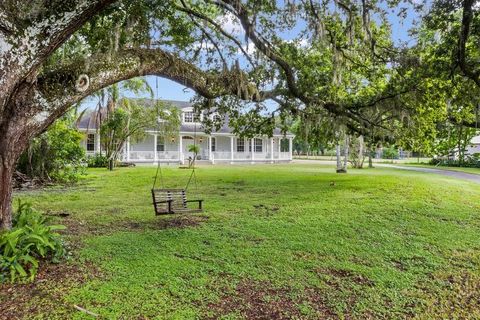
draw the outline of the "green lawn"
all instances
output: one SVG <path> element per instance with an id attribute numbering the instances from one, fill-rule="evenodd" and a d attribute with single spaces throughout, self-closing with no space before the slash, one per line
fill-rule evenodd
<path id="1" fill-rule="evenodd" d="M 205 198 L 205 213 L 192 215 L 154 217 L 149 191 L 156 169 L 152 167 L 123 168 L 110 172 L 99 169 L 90 171 L 78 186 L 19 194 L 16 198 L 29 199 L 36 208 L 52 213 L 67 212 L 71 216 L 58 219 L 69 226 L 68 238 L 72 247 L 74 260 L 55 269 L 58 275 L 32 285 L 13 287 L 13 293 L 0 295 L 0 299 L 13 299 L 27 288 L 29 299 L 18 299 L 16 313 L 36 318 L 89 319 L 88 314 L 74 310 L 74 304 L 97 314 L 104 319 L 185 319 L 208 318 L 234 319 L 409 318 L 480 318 L 480 185 L 441 176 L 383 168 L 354 170 L 345 175 L 334 174 L 332 167 L 313 164 L 286 165 L 212 166 L 198 168 L 199 190 L 192 188 L 190 198 Z M 163 170 L 169 187 L 183 186 L 188 178 L 189 171 L 169 168 Z"/>

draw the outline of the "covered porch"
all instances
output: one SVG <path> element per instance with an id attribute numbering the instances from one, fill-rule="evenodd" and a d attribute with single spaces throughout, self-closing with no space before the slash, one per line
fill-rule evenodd
<path id="1" fill-rule="evenodd" d="M 200 147 L 197 156 L 197 160 L 202 161 L 208 161 L 213 164 L 216 162 L 249 162 L 253 163 L 257 162 L 272 163 L 292 160 L 292 137 L 274 136 L 276 137 L 257 137 L 249 139 L 228 135 L 215 134 L 209 135 L 202 133 L 192 137 L 191 133 L 181 133 L 177 136 L 173 137 L 164 138 L 154 133 L 149 133 L 143 141 L 133 142 L 127 141 L 124 150 L 122 160 L 130 162 L 151 162 L 155 163 L 160 162 L 174 162 L 185 163 L 189 158 L 193 158 L 194 154 L 189 151 L 189 147 L 194 144 Z"/>

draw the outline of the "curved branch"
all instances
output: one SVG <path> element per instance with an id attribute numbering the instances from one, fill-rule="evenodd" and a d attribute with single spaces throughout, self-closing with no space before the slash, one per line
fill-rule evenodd
<path id="1" fill-rule="evenodd" d="M 257 66 L 243 47 L 239 40 L 227 32 L 216 22 L 210 18 L 203 14 L 191 9 L 187 7 L 184 1 L 181 0 L 183 7 L 177 6 L 174 8 L 185 13 L 192 17 L 197 17 L 197 18 L 205 21 L 210 24 L 218 31 L 224 36 L 230 40 L 235 43 L 235 44 L 239 49 L 252 66 Z"/>

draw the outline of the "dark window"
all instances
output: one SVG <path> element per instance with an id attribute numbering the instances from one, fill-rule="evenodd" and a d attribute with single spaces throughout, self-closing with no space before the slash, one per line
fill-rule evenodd
<path id="1" fill-rule="evenodd" d="M 194 121 L 194 112 L 185 112 L 184 115 L 184 122 L 187 123 L 193 123 Z"/>
<path id="2" fill-rule="evenodd" d="M 280 144 L 280 151 L 283 152 L 287 152 L 291 151 L 289 149 L 289 139 L 281 139 Z"/>
<path id="3" fill-rule="evenodd" d="M 87 137 L 87 144 L 86 142 L 87 151 L 95 151 L 95 135 L 93 134 L 88 134 Z"/>
<path id="4" fill-rule="evenodd" d="M 157 137 L 157 141 L 156 150 L 157 152 L 161 152 L 165 151 L 165 145 L 164 138 L 161 137 Z"/>
<path id="5" fill-rule="evenodd" d="M 211 151 L 214 152 L 215 152 L 216 148 L 216 138 L 211 138 Z"/>
<path id="6" fill-rule="evenodd" d="M 261 139 L 256 138 L 255 140 L 254 138 L 254 146 L 255 146 L 254 148 L 255 152 L 262 152 L 263 150 L 263 140 Z"/>
<path id="7" fill-rule="evenodd" d="M 237 152 L 245 152 L 245 140 L 242 138 L 237 138 Z"/>

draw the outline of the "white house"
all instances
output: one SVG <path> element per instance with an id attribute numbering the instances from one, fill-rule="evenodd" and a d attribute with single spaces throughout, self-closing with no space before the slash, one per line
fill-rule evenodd
<path id="1" fill-rule="evenodd" d="M 292 140 L 295 136 L 289 133 L 284 135 L 279 128 L 275 129 L 272 137 L 260 136 L 251 139 L 241 138 L 233 134 L 233 130 L 228 125 L 228 121 L 224 121 L 223 127 L 207 135 L 203 130 L 202 123 L 195 118 L 192 106 L 189 102 L 164 100 L 167 103 L 179 108 L 181 112 L 182 121 L 178 136 L 173 136 L 166 139 L 162 138 L 155 129 L 146 131 L 147 135 L 145 139 L 139 142 L 127 141 L 122 156 L 123 161 L 138 163 L 155 163 L 159 162 L 184 163 L 189 157 L 193 157 L 192 153 L 188 151 L 188 147 L 193 144 L 196 136 L 196 143 L 200 148 L 197 160 L 201 161 L 229 163 L 245 162 L 252 163 L 268 163 L 287 162 L 292 160 Z M 91 155 L 101 152 L 101 146 L 99 133 L 92 118 L 92 113 L 82 118 L 78 126 L 79 130 L 86 133 L 85 138 L 82 142 L 82 146 L 86 149 L 87 155 Z"/>
<path id="2" fill-rule="evenodd" d="M 480 153 L 480 136 L 476 136 L 472 138 L 470 142 L 470 145 L 467 146 L 465 153 L 471 155 L 475 154 L 476 153 Z"/>

